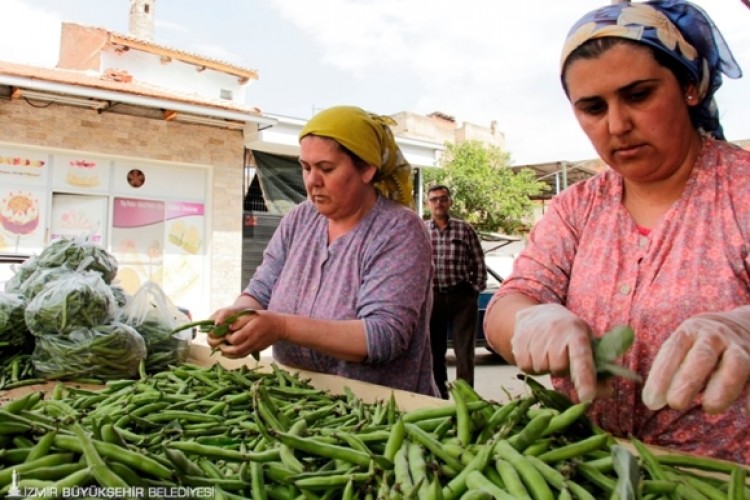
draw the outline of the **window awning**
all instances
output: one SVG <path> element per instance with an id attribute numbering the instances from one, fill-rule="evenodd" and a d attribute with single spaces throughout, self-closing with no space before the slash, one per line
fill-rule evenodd
<path id="1" fill-rule="evenodd" d="M 258 178 L 265 203 L 269 213 L 284 215 L 295 206 L 306 199 L 306 192 L 302 176 L 302 170 L 296 158 L 292 157 L 272 154 L 253 150 L 253 155 L 257 164 L 256 174 Z"/>

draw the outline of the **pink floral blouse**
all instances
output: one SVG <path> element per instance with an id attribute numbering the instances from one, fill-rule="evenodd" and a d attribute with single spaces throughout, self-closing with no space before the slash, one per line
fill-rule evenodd
<path id="1" fill-rule="evenodd" d="M 493 299 L 512 293 L 522 293 L 542 303 L 560 303 L 585 320 L 598 336 L 617 325 L 628 324 L 636 331 L 636 343 L 624 357 L 623 364 L 645 377 L 660 346 L 682 321 L 699 313 L 727 311 L 750 303 L 750 153 L 728 143 L 707 139 L 682 196 L 647 236 L 642 234 L 622 204 L 622 177 L 611 169 L 573 186 L 560 194 L 530 235 L 528 245 L 516 260 L 513 272 Z M 750 464 L 750 428 L 747 409 L 748 387 L 731 408 L 719 415 L 705 415 L 696 399 L 695 406 L 684 412 L 665 409 L 654 412 L 647 409 L 641 401 L 642 384 L 617 378 L 612 397 L 596 400 L 590 414 L 598 425 L 619 437 L 636 436 L 647 443 Z M 554 378 L 556 389 L 571 395 L 572 385 L 568 379 Z"/>

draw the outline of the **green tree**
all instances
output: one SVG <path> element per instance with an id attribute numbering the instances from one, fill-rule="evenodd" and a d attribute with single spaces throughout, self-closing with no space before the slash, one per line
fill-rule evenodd
<path id="1" fill-rule="evenodd" d="M 510 156 L 498 147 L 485 145 L 479 141 L 467 141 L 457 145 L 448 143 L 440 163 L 443 168 L 423 170 L 425 185 L 442 184 L 447 185 L 453 193 L 452 214 L 470 223 L 479 231 L 501 232 L 507 234 L 516 234 L 529 231 L 529 217 L 532 213 L 533 205 L 531 197 L 539 195 L 549 187 L 536 179 L 534 172 L 529 169 L 513 170 L 509 167 Z"/>

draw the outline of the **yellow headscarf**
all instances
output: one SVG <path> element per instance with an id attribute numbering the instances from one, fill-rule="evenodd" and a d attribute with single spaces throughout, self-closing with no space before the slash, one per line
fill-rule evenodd
<path id="1" fill-rule="evenodd" d="M 299 140 L 310 134 L 334 139 L 369 165 L 375 166 L 378 170 L 374 178 L 373 184 L 382 195 L 413 209 L 413 190 L 412 169 L 395 142 L 395 138 L 389 126 L 397 124 L 391 117 L 373 114 L 355 106 L 335 106 L 322 111 L 310 119 L 299 134 Z"/>

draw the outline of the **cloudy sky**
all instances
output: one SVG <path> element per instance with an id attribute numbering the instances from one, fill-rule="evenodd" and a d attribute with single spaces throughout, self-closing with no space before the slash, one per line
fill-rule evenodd
<path id="1" fill-rule="evenodd" d="M 605 0 L 356 0 L 155 0 L 155 42 L 257 70 L 261 77 L 248 88 L 247 104 L 269 113 L 308 119 L 316 110 L 338 104 L 354 104 L 385 115 L 407 110 L 423 114 L 439 111 L 463 121 L 489 126 L 493 120 L 506 137 L 506 147 L 516 165 L 560 160 L 575 161 L 593 158 L 595 154 L 573 117 L 558 81 L 558 55 L 568 28 L 585 12 L 610 2 Z M 0 60 L 54 67 L 57 61 L 61 21 L 72 21 L 127 34 L 129 0 L 2 0 L 3 28 L 0 32 Z M 739 80 L 727 80 L 717 96 L 725 132 L 729 140 L 750 139 L 750 11 L 739 0 L 697 0 L 718 25 L 747 76 Z"/>

